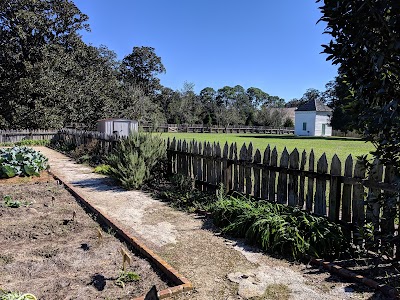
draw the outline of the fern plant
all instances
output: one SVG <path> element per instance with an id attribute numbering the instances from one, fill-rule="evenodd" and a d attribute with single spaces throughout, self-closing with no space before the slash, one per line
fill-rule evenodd
<path id="1" fill-rule="evenodd" d="M 110 175 L 117 179 L 124 188 L 129 189 L 138 189 L 145 183 L 155 177 L 159 177 L 163 171 L 163 165 L 165 165 L 166 151 L 164 140 L 158 135 L 154 135 L 150 133 L 133 133 L 126 138 L 121 140 L 117 145 L 115 149 L 107 158 L 107 163 L 110 167 L 109 171 Z"/>

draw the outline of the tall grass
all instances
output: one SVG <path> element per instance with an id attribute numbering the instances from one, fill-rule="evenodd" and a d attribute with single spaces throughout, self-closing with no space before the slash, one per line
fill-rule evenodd
<path id="1" fill-rule="evenodd" d="M 350 243 L 343 233 L 343 229 L 339 225 L 329 221 L 326 218 L 312 215 L 297 208 L 282 205 L 265 201 L 257 201 L 238 194 L 227 196 L 219 193 L 217 202 L 212 208 L 212 213 L 214 221 L 217 226 L 221 227 L 223 232 L 238 237 L 242 237 L 246 238 L 248 242 L 259 245 L 260 247 L 268 252 L 277 253 L 297 259 L 301 259 L 306 255 L 310 255 L 318 257 L 337 257 L 350 248 Z"/>

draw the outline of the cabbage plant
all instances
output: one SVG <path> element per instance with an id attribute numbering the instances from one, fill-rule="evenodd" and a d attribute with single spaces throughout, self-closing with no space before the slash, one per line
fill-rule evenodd
<path id="1" fill-rule="evenodd" d="M 16 176 L 39 176 L 39 171 L 45 170 L 49 167 L 48 160 L 44 155 L 37 151 L 29 147 L 21 146 L 22 147 L 16 146 L 12 148 L 0 148 L 0 178 L 10 178 Z"/>

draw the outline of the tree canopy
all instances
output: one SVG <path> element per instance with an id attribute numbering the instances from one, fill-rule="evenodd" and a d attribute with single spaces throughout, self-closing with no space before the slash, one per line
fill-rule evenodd
<path id="1" fill-rule="evenodd" d="M 333 64 L 339 65 L 339 73 L 350 94 L 346 99 L 345 111 L 357 115 L 356 124 L 366 139 L 373 142 L 377 149 L 375 156 L 400 168 L 400 101 L 400 2 L 396 0 L 385 0 L 363 1 L 353 0 L 323 1 L 319 0 L 316 2 L 324 2 L 320 8 L 323 15 L 321 21 L 326 22 L 326 32 L 332 36 L 332 40 L 325 46 L 323 52 L 328 55 L 327 60 L 331 60 Z"/>

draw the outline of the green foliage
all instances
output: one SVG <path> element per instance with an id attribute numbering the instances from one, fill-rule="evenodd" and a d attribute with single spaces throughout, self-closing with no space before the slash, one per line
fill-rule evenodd
<path id="1" fill-rule="evenodd" d="M 194 188 L 194 183 L 193 179 L 187 177 L 180 174 L 176 174 L 170 179 L 172 184 L 171 188 L 166 191 L 161 192 L 159 196 L 171 202 L 172 206 L 181 210 L 192 212 L 200 210 L 201 211 L 209 211 L 211 207 L 215 201 L 215 195 L 202 192 Z"/>
<path id="2" fill-rule="evenodd" d="M 375 156 L 385 163 L 393 165 L 400 173 L 400 66 L 399 62 L 400 36 L 400 6 L 398 0 L 373 1 L 342 0 L 338 1 L 324 1 L 320 9 L 323 15 L 320 19 L 327 23 L 325 32 L 331 35 L 332 39 L 327 45 L 323 45 L 324 51 L 328 56 L 326 60 L 331 60 L 333 64 L 339 65 L 339 74 L 343 83 L 347 86 L 348 94 L 343 109 L 354 118 L 357 129 L 363 133 L 365 139 L 373 142 L 376 147 Z"/>
<path id="3" fill-rule="evenodd" d="M 0 289 L 0 300 L 37 300 L 37 299 L 33 294 L 27 293 L 23 294 L 19 292 L 10 292 L 12 291 L 7 292 L 3 290 Z"/>
<path id="4" fill-rule="evenodd" d="M 264 201 L 258 201 L 239 195 L 229 197 L 219 194 L 218 200 L 215 204 L 212 209 L 213 218 L 216 225 L 222 228 L 223 232 L 239 237 L 244 237 L 249 241 L 259 245 L 264 250 L 290 256 L 296 259 L 300 259 L 306 255 L 310 255 L 318 257 L 324 257 L 337 256 L 350 247 L 349 241 L 345 237 L 341 227 L 323 217 L 314 216 L 297 208 Z"/>
<path id="5" fill-rule="evenodd" d="M 115 281 L 115 284 L 123 288 L 125 287 L 125 283 L 139 281 L 141 277 L 137 273 L 130 271 L 121 271 L 118 277 Z"/>
<path id="6" fill-rule="evenodd" d="M 12 148 L 4 148 L 0 149 L 0 161 L 1 165 L 0 170 L 0 178 L 10 178 L 16 176 L 39 176 L 39 172 L 48 168 L 48 159 L 43 155 L 39 152 L 34 150 L 31 148 L 23 146 L 22 147 L 16 146 Z"/>
<path id="7" fill-rule="evenodd" d="M 163 175 L 166 156 L 166 149 L 164 141 L 160 136 L 147 133 L 134 133 L 125 138 L 120 140 L 113 152 L 105 159 L 110 166 L 110 175 L 117 179 L 124 188 L 129 189 L 138 189 L 145 183 L 154 178 L 158 178 Z"/>
<path id="8" fill-rule="evenodd" d="M 108 175 L 110 174 L 110 167 L 111 169 L 110 165 L 105 164 L 101 164 L 101 165 L 96 166 L 94 170 L 94 173 Z"/>
<path id="9" fill-rule="evenodd" d="M 287 117 L 284 122 L 283 125 L 283 127 L 294 127 L 294 123 L 292 118 L 288 117 Z"/>
<path id="10" fill-rule="evenodd" d="M 0 143 L 0 146 L 8 147 L 17 146 L 46 146 L 50 144 L 50 140 L 37 140 L 25 139 L 27 140 L 23 140 L 16 142 L 8 142 Z"/>
<path id="11" fill-rule="evenodd" d="M 14 208 L 18 208 L 22 206 L 24 206 L 26 207 L 32 204 L 32 202 L 24 201 L 14 200 L 11 195 L 6 195 L 3 197 L 4 203 L 4 205 L 7 207 Z"/>

